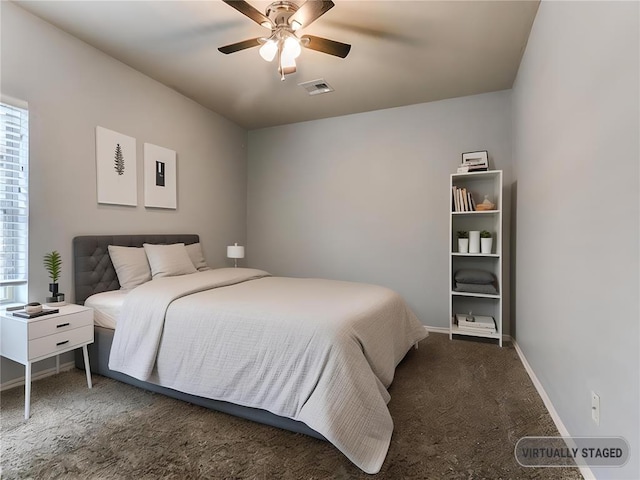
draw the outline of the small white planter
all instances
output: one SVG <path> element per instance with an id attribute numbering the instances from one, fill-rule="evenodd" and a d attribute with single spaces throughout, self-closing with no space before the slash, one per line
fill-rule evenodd
<path id="1" fill-rule="evenodd" d="M 469 231 L 469 253 L 475 254 L 480 253 L 480 231 Z"/>
<path id="2" fill-rule="evenodd" d="M 468 253 L 469 243 L 469 239 L 467 238 L 459 238 L 458 241 L 458 252 L 461 253 Z"/>
<path id="3" fill-rule="evenodd" d="M 482 238 L 480 239 L 481 243 L 481 253 L 484 254 L 491 254 L 492 252 L 492 247 L 493 239 L 491 238 Z"/>

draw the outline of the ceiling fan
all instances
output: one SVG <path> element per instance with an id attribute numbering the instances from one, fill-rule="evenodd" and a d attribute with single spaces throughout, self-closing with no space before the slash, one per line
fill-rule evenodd
<path id="1" fill-rule="evenodd" d="M 308 0 L 300 6 L 292 1 L 282 0 L 271 3 L 263 14 L 244 0 L 222 0 L 227 4 L 260 25 L 271 30 L 271 34 L 267 37 L 259 37 L 224 46 L 218 49 L 221 53 L 228 54 L 261 45 L 260 54 L 265 60 L 271 62 L 277 55 L 278 61 L 278 71 L 281 76 L 281 80 L 285 80 L 285 75 L 296 72 L 296 64 L 295 59 L 300 55 L 302 47 L 343 58 L 348 55 L 351 45 L 311 35 L 297 36 L 296 32 L 301 29 L 307 27 L 335 5 L 332 0 Z"/>

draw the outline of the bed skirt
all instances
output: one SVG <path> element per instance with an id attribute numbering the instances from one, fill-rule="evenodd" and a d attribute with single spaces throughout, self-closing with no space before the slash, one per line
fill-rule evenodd
<path id="1" fill-rule="evenodd" d="M 192 395 L 151 383 L 138 380 L 122 373 L 110 370 L 108 366 L 110 350 L 115 330 L 94 326 L 94 343 L 88 345 L 89 360 L 92 374 L 97 374 L 107 377 L 141 388 L 200 406 L 275 427 L 310 436 L 327 441 L 323 436 L 302 422 L 279 416 L 265 410 L 242 406 L 230 403 Z M 81 349 L 75 349 L 75 361 L 76 367 L 84 370 L 84 363 Z"/>

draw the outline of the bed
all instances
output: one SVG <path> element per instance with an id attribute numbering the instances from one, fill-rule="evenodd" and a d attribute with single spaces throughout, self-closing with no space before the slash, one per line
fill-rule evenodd
<path id="1" fill-rule="evenodd" d="M 95 327 L 95 343 L 88 348 L 93 372 L 199 405 L 329 441 L 365 473 L 378 473 L 389 447 L 393 425 L 387 406 L 390 397 L 387 391 L 397 365 L 411 347 L 426 336 L 426 331 L 398 294 L 380 286 L 320 279 L 302 279 L 273 276 L 261 270 L 244 268 L 203 269 L 179 275 L 158 276 L 127 291 L 119 311 L 115 330 L 108 325 Z M 76 304 L 103 297 L 102 292 L 112 292 L 119 298 L 120 285 L 108 247 L 144 247 L 154 273 L 158 271 L 153 255 L 160 246 L 196 245 L 200 239 L 193 235 L 81 236 L 73 240 L 75 293 Z"/>

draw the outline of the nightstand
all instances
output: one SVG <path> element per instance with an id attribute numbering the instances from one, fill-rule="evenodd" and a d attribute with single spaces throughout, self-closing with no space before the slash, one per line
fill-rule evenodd
<path id="1" fill-rule="evenodd" d="M 29 319 L 16 316 L 12 312 L 0 311 L 0 355 L 25 365 L 25 420 L 30 417 L 31 369 L 33 363 L 48 358 L 82 347 L 88 388 L 92 388 L 91 374 L 87 349 L 87 345 L 94 342 L 93 310 L 84 306 L 69 304 L 58 308 L 59 312 Z M 57 358 L 56 366 L 59 373 L 59 362 Z"/>

